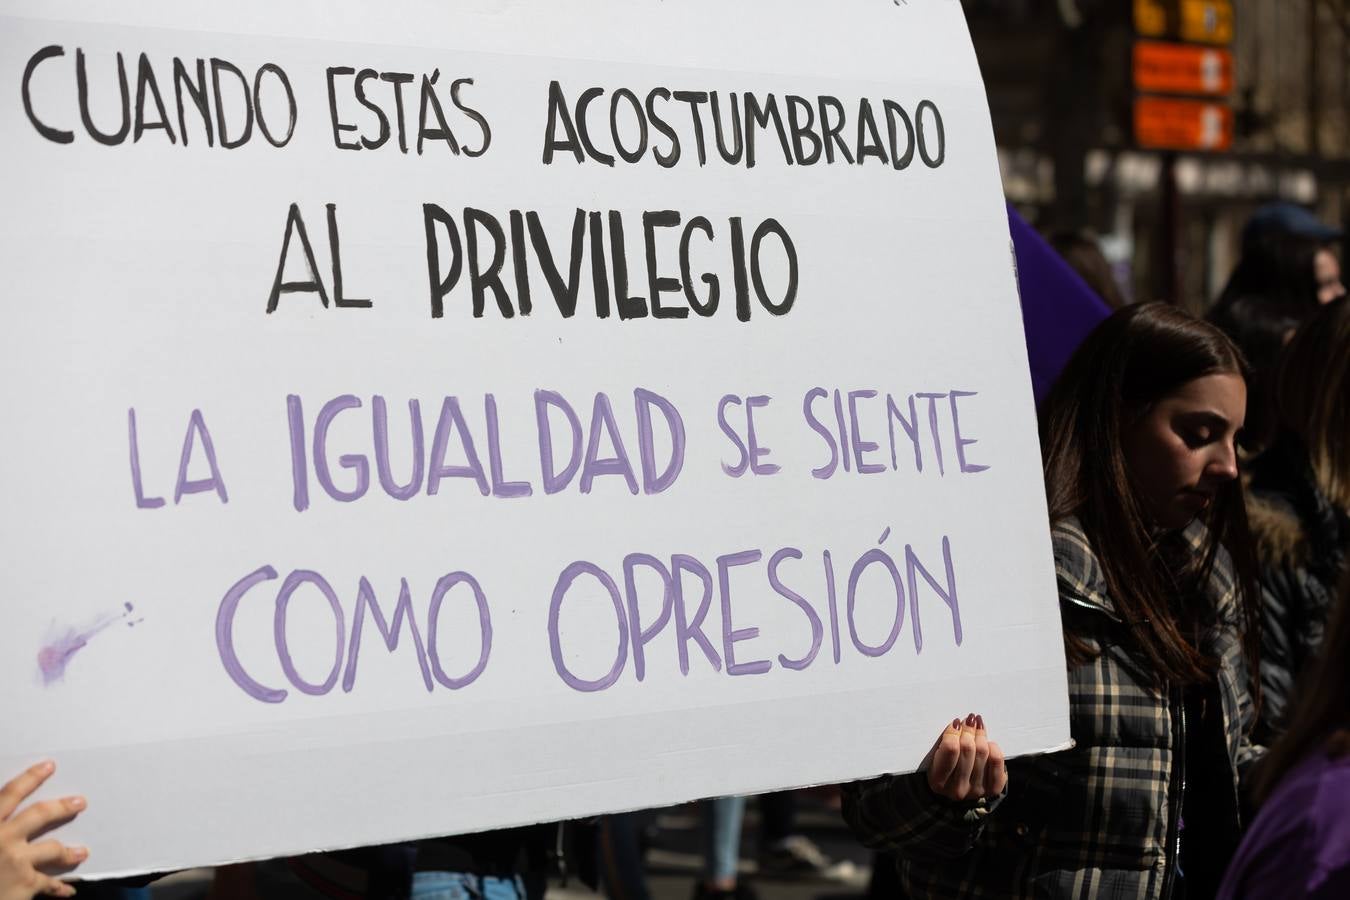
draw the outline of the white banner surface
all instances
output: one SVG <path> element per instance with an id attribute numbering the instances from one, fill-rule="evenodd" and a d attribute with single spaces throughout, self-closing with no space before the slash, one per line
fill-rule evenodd
<path id="1" fill-rule="evenodd" d="M 51 755 L 60 768 L 45 794 L 86 793 L 89 811 L 58 834 L 91 847 L 88 875 L 111 875 L 459 832 L 912 770 L 951 717 L 979 710 L 1009 755 L 1055 749 L 1069 739 L 1064 666 L 1028 372 L 987 102 L 958 1 L 821 3 L 688 0 L 111 4 L 13 1 L 0 4 L 1 265 L 10 312 L 0 338 L 1 392 L 11 431 L 0 481 L 5 568 L 0 635 L 0 775 Z"/>

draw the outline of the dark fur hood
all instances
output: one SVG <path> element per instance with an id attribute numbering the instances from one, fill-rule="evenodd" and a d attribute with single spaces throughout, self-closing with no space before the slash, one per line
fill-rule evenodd
<path id="1" fill-rule="evenodd" d="M 1247 513 L 1256 549 L 1263 566 L 1276 565 L 1302 568 L 1306 566 L 1309 558 L 1311 543 L 1297 514 L 1287 499 L 1279 495 L 1252 492 L 1248 494 Z"/>
<path id="2" fill-rule="evenodd" d="M 1350 538 L 1350 511 L 1338 508 L 1321 488 L 1301 444 L 1286 432 L 1252 464 L 1247 504 L 1249 522 L 1263 568 L 1276 566 L 1315 571 L 1333 583 L 1337 580 Z"/>

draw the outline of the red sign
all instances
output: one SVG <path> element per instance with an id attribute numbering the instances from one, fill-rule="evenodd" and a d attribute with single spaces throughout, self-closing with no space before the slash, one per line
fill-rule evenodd
<path id="1" fill-rule="evenodd" d="M 1140 97 L 1135 100 L 1134 119 L 1136 141 L 1140 147 L 1154 149 L 1221 151 L 1231 148 L 1233 132 L 1233 117 L 1231 109 L 1223 103 L 1155 97 Z"/>
<path id="2" fill-rule="evenodd" d="M 1139 41 L 1134 44 L 1133 73 L 1135 89 L 1148 92 L 1205 95 L 1228 95 L 1233 88 L 1233 60 L 1230 50 L 1152 41 Z"/>

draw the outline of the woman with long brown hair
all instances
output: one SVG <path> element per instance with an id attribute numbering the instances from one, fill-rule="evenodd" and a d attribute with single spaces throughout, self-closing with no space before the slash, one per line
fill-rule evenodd
<path id="1" fill-rule="evenodd" d="M 1262 616 L 1261 674 L 1263 701 L 1258 739 L 1271 742 L 1282 728 L 1295 681 L 1319 645 L 1335 592 L 1350 553 L 1350 300 L 1342 299 L 1322 307 L 1309 318 L 1285 348 L 1274 378 L 1275 415 L 1280 427 L 1273 444 L 1252 464 L 1249 507 L 1261 564 Z"/>
<path id="2" fill-rule="evenodd" d="M 1169 306 L 1129 306 L 1105 321 L 1079 348 L 1047 399 L 1042 415 L 1042 446 L 1068 667 L 1072 750 L 1005 762 L 977 715 L 950 723 L 920 772 L 851 785 L 846 795 L 845 815 L 864 842 L 898 855 L 903 889 L 909 897 L 1212 897 L 1239 835 L 1238 780 L 1258 754 L 1247 738 L 1253 712 L 1248 675 L 1256 661 L 1255 632 L 1258 592 L 1237 467 L 1236 438 L 1244 419 L 1246 396 L 1242 355 L 1220 331 Z"/>
<path id="3" fill-rule="evenodd" d="M 1272 898 L 1350 898 L 1350 580 L 1344 582 L 1317 661 L 1299 682 L 1300 690 L 1286 732 L 1260 767 L 1254 794 L 1261 807 L 1224 880 L 1220 896 L 1226 900 L 1268 900 Z"/>

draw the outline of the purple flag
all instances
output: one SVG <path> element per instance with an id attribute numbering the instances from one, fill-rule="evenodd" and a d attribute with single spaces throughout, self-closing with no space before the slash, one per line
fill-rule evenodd
<path id="1" fill-rule="evenodd" d="M 1009 204 L 1009 222 L 1015 253 L 1024 329 L 1034 393 L 1038 406 L 1073 352 L 1092 329 L 1110 314 L 1110 309 L 1083 280 Z"/>

